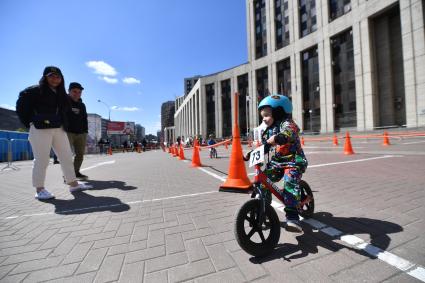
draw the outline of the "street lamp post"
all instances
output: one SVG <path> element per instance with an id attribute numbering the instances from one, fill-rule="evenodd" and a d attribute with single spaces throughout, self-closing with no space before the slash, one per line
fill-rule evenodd
<path id="1" fill-rule="evenodd" d="M 111 110 L 108 104 L 107 104 L 103 101 L 99 99 L 97 101 L 104 104 L 108 109 L 108 113 L 109 117 L 108 115 L 108 120 L 111 121 L 110 115 L 111 111 Z"/>

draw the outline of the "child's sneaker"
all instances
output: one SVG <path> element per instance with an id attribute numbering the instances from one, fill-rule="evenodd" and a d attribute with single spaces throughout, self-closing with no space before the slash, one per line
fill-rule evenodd
<path id="1" fill-rule="evenodd" d="M 42 190 L 38 192 L 36 192 L 35 197 L 35 199 L 42 200 L 46 200 L 55 198 L 56 197 L 45 189 Z"/>
<path id="2" fill-rule="evenodd" d="M 71 193 L 78 192 L 91 189 L 93 188 L 93 186 L 82 183 L 78 183 L 78 185 L 74 187 L 70 187 L 69 190 Z"/>
<path id="3" fill-rule="evenodd" d="M 285 226 L 286 231 L 291 232 L 298 233 L 302 233 L 303 231 L 302 227 L 300 226 L 300 222 L 297 220 L 287 220 L 286 223 L 286 228 Z"/>

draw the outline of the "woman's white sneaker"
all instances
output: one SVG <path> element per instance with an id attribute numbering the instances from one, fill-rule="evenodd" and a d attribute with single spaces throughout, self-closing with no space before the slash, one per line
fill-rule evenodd
<path id="1" fill-rule="evenodd" d="M 42 200 L 46 200 L 55 198 L 56 197 L 45 189 L 42 190 L 38 192 L 36 192 L 35 197 L 35 199 Z"/>
<path id="2" fill-rule="evenodd" d="M 73 187 L 70 187 L 69 190 L 71 193 L 78 192 L 91 189 L 93 188 L 93 186 L 82 183 L 79 182 L 77 186 Z"/>

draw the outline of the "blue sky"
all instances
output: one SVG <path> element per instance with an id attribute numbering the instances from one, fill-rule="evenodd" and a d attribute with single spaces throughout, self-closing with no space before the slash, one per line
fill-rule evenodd
<path id="1" fill-rule="evenodd" d="M 13 108 L 20 90 L 37 83 L 45 66 L 52 65 L 60 67 L 64 75 L 66 86 L 72 81 L 80 82 L 84 86 L 83 98 L 89 113 L 98 113 L 107 119 L 108 111 L 105 105 L 97 102 L 98 98 L 111 106 L 111 119 L 115 121 L 135 121 L 146 128 L 146 133 L 156 134 L 160 127 L 160 107 L 162 103 L 183 94 L 183 78 L 195 75 L 206 75 L 238 65 L 247 61 L 246 10 L 244 0 L 178 0 L 159 1 L 137 0 L 132 1 L 92 0 L 61 1 L 43 0 L 1 0 L 0 8 L 0 107 Z"/>

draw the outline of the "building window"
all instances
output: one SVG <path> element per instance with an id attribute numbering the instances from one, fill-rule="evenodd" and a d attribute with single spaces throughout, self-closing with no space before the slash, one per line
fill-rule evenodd
<path id="1" fill-rule="evenodd" d="M 248 118 L 249 112 L 249 91 L 248 93 L 249 85 L 248 74 L 244 74 L 237 77 L 238 88 L 239 96 L 239 120 L 240 134 L 243 135 L 247 134 L 249 131 L 249 116 Z"/>
<path id="2" fill-rule="evenodd" d="M 351 11 L 351 0 L 329 0 L 329 21 L 331 21 Z"/>
<path id="3" fill-rule="evenodd" d="M 337 35 L 331 39 L 332 61 L 332 65 L 334 89 L 334 102 L 335 130 L 346 127 L 353 127 L 357 125 L 356 110 L 356 102 L 355 79 L 354 67 L 353 48 L 352 29 L 349 30 Z"/>
<path id="4" fill-rule="evenodd" d="M 281 94 L 291 97 L 291 75 L 290 62 L 290 58 L 287 58 L 276 63 L 277 81 L 277 85 L 278 93 Z"/>
<path id="5" fill-rule="evenodd" d="M 319 67 L 318 57 L 317 50 L 317 46 L 314 47 L 301 53 L 302 67 L 302 85 L 303 107 L 303 113 L 304 131 L 316 132 L 320 132 L 320 100 Z"/>
<path id="6" fill-rule="evenodd" d="M 231 90 L 230 79 L 225 80 L 221 81 L 221 97 L 223 120 L 222 128 L 223 130 L 223 135 L 221 135 L 225 138 L 231 136 L 232 129 L 231 128 L 231 120 L 232 116 L 231 107 Z"/>
<path id="7" fill-rule="evenodd" d="M 255 30 L 255 49 L 256 59 L 267 55 L 267 38 L 266 9 L 265 0 L 254 0 L 254 8 Z"/>
<path id="8" fill-rule="evenodd" d="M 317 30 L 317 22 L 316 7 L 315 0 L 299 0 L 300 30 L 300 37 L 303 37 Z"/>
<path id="9" fill-rule="evenodd" d="M 270 94 L 268 87 L 268 67 L 265 67 L 260 69 L 256 70 L 256 80 L 257 94 L 256 92 L 257 97 L 257 101 L 259 104 L 261 100 L 266 96 Z M 260 114 L 259 117 L 259 123 L 263 122 L 262 121 Z"/>
<path id="10" fill-rule="evenodd" d="M 276 50 L 286 46 L 288 45 L 290 40 L 289 37 L 289 14 L 288 1 L 290 0 L 275 0 L 274 10 L 275 14 L 275 24 L 276 46 Z"/>
<path id="11" fill-rule="evenodd" d="M 215 94 L 214 85 L 213 83 L 205 86 L 206 100 L 206 112 L 207 132 L 207 136 L 210 134 L 216 135 L 215 124 Z"/>

